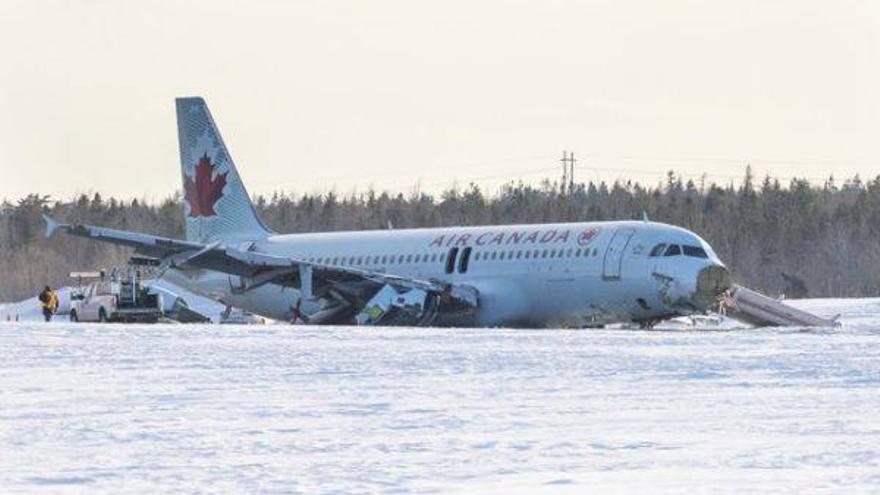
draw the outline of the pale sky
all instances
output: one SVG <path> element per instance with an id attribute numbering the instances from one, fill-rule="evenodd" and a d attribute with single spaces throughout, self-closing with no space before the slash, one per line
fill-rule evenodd
<path id="1" fill-rule="evenodd" d="M 173 99 L 177 96 L 205 96 L 250 193 L 348 191 L 370 188 L 410 192 L 417 183 L 427 192 L 473 181 L 493 192 L 503 180 L 557 178 L 562 150 L 576 151 L 579 178 L 632 179 L 655 184 L 669 168 L 723 182 L 742 175 L 746 163 L 778 177 L 876 176 L 880 171 L 880 0 L 592 1 L 230 1 L 0 1 L 0 198 L 14 199 L 34 191 L 65 200 L 83 192 L 152 199 L 161 199 L 181 188 Z"/>

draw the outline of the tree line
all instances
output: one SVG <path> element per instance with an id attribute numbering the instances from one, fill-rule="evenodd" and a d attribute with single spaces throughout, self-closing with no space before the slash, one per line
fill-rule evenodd
<path id="1" fill-rule="evenodd" d="M 474 184 L 450 188 L 437 196 L 415 191 L 408 194 L 370 191 L 345 195 L 277 193 L 254 198 L 258 213 L 273 230 L 284 233 L 443 226 L 588 221 L 648 218 L 689 228 L 707 240 L 732 271 L 736 282 L 769 293 L 800 297 L 856 297 L 880 295 L 880 176 L 866 182 L 857 176 L 839 183 L 832 177 L 820 185 L 798 178 L 784 184 L 771 177 L 755 179 L 749 168 L 739 185 L 695 182 L 669 171 L 663 182 L 650 186 L 628 181 L 580 183 L 568 188 L 547 180 L 537 184 L 509 183 L 494 194 L 487 194 Z M 4 201 L 0 206 L 0 302 L 30 297 L 45 285 L 69 285 L 68 272 L 123 265 L 132 252 L 128 249 L 61 235 L 45 240 L 42 213 L 67 222 L 77 222 L 180 238 L 184 235 L 180 193 L 157 203 L 109 198 L 96 194 L 63 201 L 33 194 L 14 202 Z"/>

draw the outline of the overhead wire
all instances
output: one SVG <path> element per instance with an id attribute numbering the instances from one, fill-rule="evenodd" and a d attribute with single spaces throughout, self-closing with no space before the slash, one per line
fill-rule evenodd
<path id="1" fill-rule="evenodd" d="M 593 174 L 594 182 L 608 182 L 634 180 L 634 176 L 662 178 L 667 176 L 671 170 L 675 177 L 704 180 L 713 183 L 736 182 L 744 179 L 746 166 L 751 165 L 753 169 L 770 164 L 800 166 L 810 164 L 818 166 L 838 165 L 852 167 L 855 162 L 815 160 L 796 160 L 705 157 L 678 157 L 655 155 L 622 155 L 614 157 L 596 154 L 580 155 L 581 161 L 578 170 L 582 176 Z M 431 164 L 414 168 L 388 170 L 373 172 L 355 177 L 349 174 L 325 178 L 320 181 L 331 185 L 326 190 L 338 189 L 340 181 L 356 180 L 354 188 L 365 185 L 363 179 L 394 177 L 391 181 L 384 181 L 379 190 L 393 192 L 417 189 L 436 189 L 444 186 L 449 187 L 456 184 L 483 183 L 505 179 L 499 186 L 521 178 L 560 170 L 559 165 L 536 167 L 523 170 L 509 169 L 488 174 L 470 175 L 460 175 L 447 179 L 423 182 L 425 168 L 445 171 L 480 168 L 487 165 L 493 166 L 532 162 L 557 162 L 558 158 L 538 155 L 534 156 L 450 164 Z M 737 164 L 742 165 L 742 172 L 737 174 L 710 172 L 675 171 L 675 165 L 683 162 Z M 596 161 L 650 161 L 659 165 L 655 168 L 648 169 L 642 168 L 595 166 L 589 163 Z M 782 176 L 768 173 L 771 178 L 782 181 L 800 179 L 815 183 L 825 182 L 834 173 L 830 172 L 821 176 L 801 174 Z M 256 185 L 255 190 L 265 190 L 264 186 L 271 186 L 271 192 L 279 192 L 289 185 L 303 185 L 300 181 Z M 755 180 L 761 180 L 765 174 L 753 173 Z M 367 181 L 368 187 L 373 188 L 375 184 Z M 867 161 L 858 165 L 868 165 Z M 631 177 L 621 177 L 624 173 Z M 547 179 L 556 180 L 548 175 Z"/>

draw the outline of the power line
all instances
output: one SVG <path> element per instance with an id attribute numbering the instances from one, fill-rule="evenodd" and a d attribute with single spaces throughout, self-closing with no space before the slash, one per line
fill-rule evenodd
<path id="1" fill-rule="evenodd" d="M 518 157 L 503 159 L 486 160 L 453 164 L 445 163 L 431 163 L 424 165 L 420 165 L 418 169 L 440 170 L 445 171 L 467 169 L 489 165 L 501 165 L 530 162 L 539 161 L 545 161 L 549 158 L 546 154 L 526 157 Z M 413 176 L 413 167 L 409 167 L 404 169 L 397 169 L 389 170 L 364 172 L 358 179 L 365 177 L 371 179 L 392 176 L 408 176 L 408 180 L 411 181 L 418 178 Z M 301 181 L 287 181 L 283 182 L 270 182 L 256 183 L 251 187 L 255 190 L 268 186 L 275 189 L 291 185 L 301 185 Z M 318 180 L 322 182 L 334 182 L 348 179 L 352 179 L 351 173 L 326 177 L 309 176 L 313 180 Z M 511 175 L 508 171 L 507 175 Z"/>
<path id="2" fill-rule="evenodd" d="M 335 189 L 339 180 L 353 179 L 359 181 L 354 187 L 364 184 L 364 178 L 371 179 L 392 176 L 397 176 L 391 181 L 383 181 L 380 191 L 399 191 L 403 188 L 421 187 L 429 188 L 460 183 L 487 181 L 502 179 L 514 180 L 518 177 L 523 177 L 554 170 L 557 167 L 540 167 L 526 170 L 506 170 L 502 172 L 481 175 L 458 177 L 425 183 L 421 183 L 421 177 L 414 176 L 412 168 L 370 172 L 353 178 L 351 174 L 333 178 L 321 179 L 321 181 L 334 183 L 331 189 Z M 826 161 L 751 161 L 730 158 L 680 157 L 653 155 L 623 155 L 615 158 L 626 161 L 685 162 L 741 164 L 745 168 L 748 163 L 761 165 L 762 163 L 813 164 L 818 165 L 831 163 Z M 585 170 L 595 172 L 597 176 L 595 182 L 633 179 L 620 177 L 612 180 L 602 176 L 609 174 L 626 174 L 646 177 L 665 177 L 673 167 L 674 163 L 669 163 L 670 167 L 666 170 L 655 168 L 650 169 L 623 167 L 589 167 Z M 436 169 L 445 171 L 476 168 L 487 165 L 506 165 L 541 160 L 546 162 L 547 156 L 533 156 L 498 160 L 488 160 L 456 164 L 428 165 L 428 169 Z M 680 172 L 675 172 L 675 177 L 703 179 L 716 183 L 731 181 L 738 181 L 744 178 L 744 174 L 732 174 L 697 172 Z M 564 151 L 562 160 L 563 168 L 563 177 L 561 188 L 574 191 L 574 166 L 576 162 L 573 152 Z M 821 182 L 828 179 L 830 174 L 821 176 L 793 175 L 770 175 L 775 179 L 785 181 L 803 179 L 813 182 Z M 254 186 L 254 190 L 265 189 L 260 186 L 270 186 L 272 192 L 279 191 L 290 185 L 301 185 L 301 182 L 273 183 Z M 603 155 L 591 155 L 595 159 Z M 839 161 L 834 163 L 841 164 L 847 163 Z"/>

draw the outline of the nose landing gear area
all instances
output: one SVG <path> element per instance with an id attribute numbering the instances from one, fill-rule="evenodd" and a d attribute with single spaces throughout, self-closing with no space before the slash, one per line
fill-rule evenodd
<path id="1" fill-rule="evenodd" d="M 724 266 L 712 265 L 701 269 L 698 273 L 696 287 L 691 297 L 683 297 L 674 290 L 676 279 L 655 272 L 654 276 L 660 283 L 660 290 L 666 303 L 672 307 L 687 308 L 701 312 L 707 310 L 718 311 L 716 315 L 702 315 L 696 314 L 691 317 L 693 326 L 700 326 L 704 323 L 711 327 L 719 326 L 725 317 L 755 326 L 818 327 L 838 327 L 836 318 L 831 319 L 820 317 L 803 310 L 795 308 L 781 301 L 732 283 L 729 271 Z M 637 321 L 641 328 L 653 328 L 658 320 Z"/>
<path id="2" fill-rule="evenodd" d="M 782 302 L 741 286 L 735 284 L 722 297 L 720 304 L 721 313 L 736 319 L 756 326 L 835 327 L 840 326 L 836 318 L 829 319 L 820 317 Z"/>

